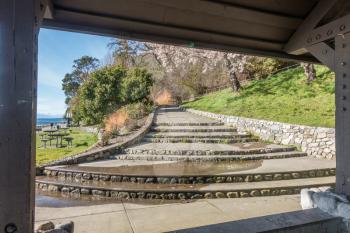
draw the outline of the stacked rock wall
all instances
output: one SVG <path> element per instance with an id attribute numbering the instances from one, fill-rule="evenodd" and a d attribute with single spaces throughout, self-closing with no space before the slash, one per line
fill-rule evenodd
<path id="1" fill-rule="evenodd" d="M 232 116 L 212 113 L 193 109 L 186 109 L 186 111 L 199 115 L 219 120 L 229 125 L 236 127 L 238 131 L 244 131 L 249 132 L 261 138 L 260 139 L 277 143 L 292 145 L 296 145 L 304 152 L 313 157 L 326 158 L 330 159 L 335 157 L 335 128 L 330 128 L 314 127 L 299 125 L 263 120 Z"/>

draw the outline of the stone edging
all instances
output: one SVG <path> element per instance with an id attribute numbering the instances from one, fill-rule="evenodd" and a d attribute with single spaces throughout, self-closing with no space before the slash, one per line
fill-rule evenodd
<path id="1" fill-rule="evenodd" d="M 43 173 L 49 177 L 58 177 L 62 180 L 72 180 L 84 182 L 89 180 L 107 182 L 128 182 L 144 184 L 144 183 L 165 184 L 185 184 L 218 183 L 230 183 L 253 182 L 297 179 L 321 177 L 335 176 L 335 168 L 314 169 L 301 171 L 273 172 L 239 174 L 211 175 L 194 175 L 180 176 L 170 175 L 166 176 L 161 175 L 157 176 L 147 175 L 134 175 L 116 174 L 101 172 L 79 171 L 56 168 L 46 168 Z"/>
<path id="2" fill-rule="evenodd" d="M 224 123 L 236 127 L 239 132 L 248 132 L 259 137 L 263 140 L 289 145 L 296 145 L 304 152 L 314 157 L 321 158 L 326 158 L 330 159 L 335 157 L 335 128 L 330 128 L 314 127 L 277 122 L 233 116 L 213 113 L 192 109 L 183 109 L 186 111 L 195 114 L 219 120 Z"/>
<path id="3" fill-rule="evenodd" d="M 160 199 L 171 200 L 178 199 L 182 200 L 191 199 L 216 198 L 240 198 L 264 196 L 271 196 L 284 195 L 299 194 L 302 188 L 308 188 L 315 187 L 315 185 L 304 185 L 301 187 L 292 186 L 288 187 L 260 188 L 250 188 L 231 191 L 227 190 L 228 191 L 215 190 L 211 191 L 191 190 L 156 190 L 158 189 L 150 190 L 137 190 L 113 189 L 80 185 L 58 184 L 48 182 L 36 181 L 36 188 L 43 191 L 58 192 L 67 195 L 92 195 L 98 197 L 107 197 L 115 199 Z M 327 186 L 334 187 L 333 183 L 327 184 Z"/>
<path id="4" fill-rule="evenodd" d="M 103 159 L 108 159 L 110 156 L 119 152 L 123 149 L 129 146 L 139 142 L 143 139 L 144 135 L 148 133 L 152 125 L 156 110 L 158 109 L 154 109 L 152 113 L 150 113 L 146 120 L 144 125 L 138 130 L 138 132 L 127 140 L 126 141 L 114 144 L 101 148 L 95 149 L 78 154 L 74 155 L 61 159 L 50 162 L 37 167 L 37 173 L 41 173 L 45 167 L 52 166 L 67 165 L 76 164 L 84 162 L 88 162 Z"/>

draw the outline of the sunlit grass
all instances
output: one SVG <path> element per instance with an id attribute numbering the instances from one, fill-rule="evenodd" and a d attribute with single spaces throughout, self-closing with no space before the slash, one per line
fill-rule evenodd
<path id="1" fill-rule="evenodd" d="M 46 149 L 41 147 L 41 143 L 39 135 L 37 133 L 36 140 L 36 164 L 38 165 L 43 164 L 49 162 L 53 160 L 60 159 L 84 151 L 90 147 L 97 142 L 97 136 L 93 134 L 84 132 L 76 128 L 72 128 L 69 136 L 73 137 L 73 147 L 66 147 L 66 142 L 64 142 L 64 147 L 62 148 L 47 147 Z M 56 142 L 52 141 L 52 145 Z"/>
<path id="2" fill-rule="evenodd" d="M 334 74 L 323 66 L 316 66 L 317 78 L 311 85 L 307 85 L 303 69 L 300 67 L 292 69 L 279 73 L 264 80 L 257 80 L 251 82 L 241 90 L 239 94 L 235 94 L 229 89 L 222 90 L 202 97 L 195 101 L 183 104 L 186 107 L 216 113 L 268 120 L 304 125 L 326 127 L 335 127 L 335 115 Z"/>

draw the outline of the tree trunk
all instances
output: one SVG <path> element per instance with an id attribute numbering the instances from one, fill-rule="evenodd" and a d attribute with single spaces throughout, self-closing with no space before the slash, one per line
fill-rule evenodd
<path id="1" fill-rule="evenodd" d="M 233 92 L 238 92 L 240 90 L 241 86 L 237 76 L 231 60 L 227 57 L 227 53 L 225 53 L 224 57 L 227 69 L 229 73 L 229 80 L 231 81 L 231 85 Z"/>
<path id="2" fill-rule="evenodd" d="M 304 71 L 307 78 L 307 84 L 311 84 L 316 78 L 316 72 L 313 64 L 307 63 L 303 63 Z"/>
<path id="3" fill-rule="evenodd" d="M 240 90 L 241 86 L 237 76 L 235 72 L 231 71 L 229 74 L 229 78 L 231 82 L 231 85 L 232 89 L 234 92 L 238 92 Z"/>

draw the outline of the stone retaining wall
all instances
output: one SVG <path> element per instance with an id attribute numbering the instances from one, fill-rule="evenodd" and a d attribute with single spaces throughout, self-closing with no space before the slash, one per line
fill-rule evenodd
<path id="1" fill-rule="evenodd" d="M 100 131 L 100 129 L 96 126 L 83 126 L 79 128 L 81 131 L 94 134 L 98 134 Z"/>
<path id="2" fill-rule="evenodd" d="M 96 126 L 83 126 L 79 128 L 81 131 L 94 134 L 97 135 L 97 136 L 100 141 L 102 138 L 102 130 L 100 129 Z"/>
<path id="3" fill-rule="evenodd" d="M 76 164 L 84 162 L 88 162 L 103 159 L 108 159 L 112 155 L 118 153 L 128 146 L 135 144 L 141 141 L 146 133 L 149 131 L 152 125 L 156 109 L 147 117 L 144 125 L 133 135 L 127 140 L 123 142 L 114 144 L 100 148 L 93 149 L 85 152 L 68 157 L 50 162 L 37 167 L 37 173 L 41 173 L 45 167 L 51 166 L 66 165 Z"/>
<path id="4" fill-rule="evenodd" d="M 105 182 L 129 182 L 142 184 L 146 183 L 161 184 L 199 184 L 222 183 L 231 183 L 254 182 L 272 181 L 283 180 L 299 179 L 334 176 L 335 172 L 335 168 L 316 169 L 301 171 L 272 172 L 241 174 L 206 175 L 182 176 L 168 176 L 136 175 L 113 174 L 100 172 L 66 170 L 58 168 L 46 168 L 43 173 L 49 177 L 57 177 L 61 180 L 65 180 L 69 181 L 73 180 L 83 183 L 90 180 Z"/>
<path id="5" fill-rule="evenodd" d="M 259 137 L 263 140 L 271 141 L 275 143 L 279 143 L 289 145 L 296 145 L 304 152 L 311 156 L 321 158 L 326 158 L 330 159 L 335 157 L 335 128 L 330 128 L 314 127 L 277 122 L 240 117 L 213 113 L 191 109 L 184 109 L 188 112 L 207 117 L 216 119 L 221 121 L 228 125 L 232 125 L 237 128 L 238 131 L 247 131 Z"/>
<path id="6" fill-rule="evenodd" d="M 241 198 L 265 196 L 290 195 L 295 194 L 299 194 L 302 188 L 311 188 L 316 186 L 314 185 L 304 185 L 300 187 L 285 187 L 263 188 L 249 188 L 245 189 L 228 191 L 218 190 L 179 190 L 160 190 L 156 189 L 144 191 L 135 189 L 136 190 L 122 189 L 112 189 L 101 187 L 97 187 L 85 186 L 77 184 L 72 185 L 66 184 L 59 184 L 47 182 L 36 181 L 36 188 L 44 191 L 57 192 L 61 192 L 67 195 L 91 195 L 99 197 L 108 197 L 118 199 L 158 199 L 171 200 L 178 199 L 182 200 L 191 199 L 201 199 L 206 198 L 210 199 L 215 198 Z M 334 186 L 333 184 L 329 184 L 330 188 Z"/>

